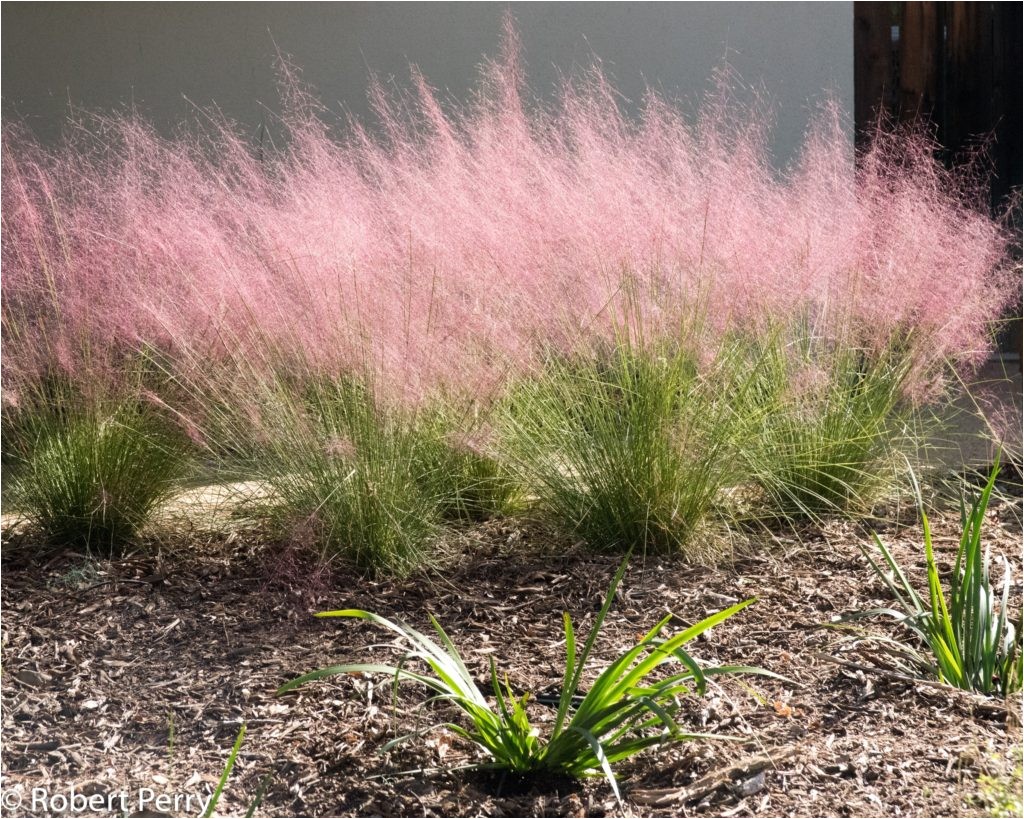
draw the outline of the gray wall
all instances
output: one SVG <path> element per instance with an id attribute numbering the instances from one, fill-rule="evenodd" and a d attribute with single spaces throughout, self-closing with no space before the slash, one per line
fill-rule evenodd
<path id="1" fill-rule="evenodd" d="M 559 72 L 586 65 L 596 53 L 626 98 L 638 100 L 646 83 L 691 103 L 708 87 L 709 74 L 726 57 L 747 84 L 763 84 L 775 99 L 778 122 L 775 147 L 780 162 L 788 158 L 806 125 L 809 104 L 831 90 L 849 111 L 853 103 L 853 3 L 688 3 L 391 4 L 271 3 L 5 3 L 2 8 L 2 92 L 4 117 L 24 117 L 44 140 L 56 139 L 69 102 L 90 109 L 106 109 L 131 102 L 165 130 L 191 113 L 187 99 L 202 106 L 212 102 L 255 133 L 266 112 L 277 108 L 272 65 L 276 47 L 292 56 L 327 105 L 366 114 L 365 87 L 370 68 L 404 84 L 409 62 L 418 64 L 432 84 L 461 99 L 472 86 L 481 54 L 498 52 L 503 12 L 510 7 L 520 27 L 531 86 L 536 93 L 549 94 Z"/>

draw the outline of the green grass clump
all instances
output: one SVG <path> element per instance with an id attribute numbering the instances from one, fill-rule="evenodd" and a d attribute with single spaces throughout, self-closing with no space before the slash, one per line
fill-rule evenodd
<path id="1" fill-rule="evenodd" d="M 493 433 L 486 422 L 463 413 L 456 413 L 443 403 L 417 413 L 416 432 L 420 439 L 417 456 L 423 486 L 428 495 L 437 501 L 440 515 L 446 520 L 469 522 L 485 520 L 515 510 L 520 492 L 512 472 L 502 461 L 497 451 Z"/>
<path id="2" fill-rule="evenodd" d="M 188 444 L 159 411 L 136 400 L 90 401 L 76 407 L 73 402 L 19 409 L 15 439 L 6 453 L 14 475 L 8 494 L 10 505 L 38 527 L 50 542 L 110 554 L 132 540 L 149 520 L 155 509 L 177 489 L 188 467 Z"/>
<path id="3" fill-rule="evenodd" d="M 973 800 L 983 808 L 986 816 L 1010 819 L 1024 815 L 1024 753 L 1019 745 L 1009 754 L 1012 770 L 1002 775 L 982 774 L 978 780 L 978 791 Z"/>
<path id="4" fill-rule="evenodd" d="M 721 383 L 735 378 L 734 357 L 728 351 L 704 369 L 682 345 L 652 349 L 625 342 L 608 349 L 565 357 L 551 357 L 540 376 L 513 389 L 504 415 L 503 435 L 510 462 L 518 469 L 523 483 L 536 495 L 539 511 L 558 526 L 598 549 L 673 552 L 682 550 L 695 555 L 695 536 L 712 513 L 721 490 L 735 479 L 736 414 L 723 398 Z"/>
<path id="5" fill-rule="evenodd" d="M 1011 621 L 1008 605 L 1012 579 L 1010 562 L 1001 557 L 1004 570 L 1001 596 L 997 594 L 990 577 L 990 553 L 982 544 L 986 512 L 999 470 L 997 462 L 980 494 L 973 500 L 970 509 L 961 501 L 962 531 L 949 588 L 948 604 L 935 558 L 929 521 L 918 494 L 927 568 L 928 595 L 924 600 L 913 587 L 889 550 L 876 534 L 874 539 L 882 563 L 865 546 L 861 548 L 872 567 L 896 598 L 899 607 L 864 614 L 882 613 L 894 617 L 927 647 L 927 653 L 920 652 L 912 645 L 896 645 L 900 653 L 921 671 L 955 687 L 1004 697 L 1021 690 L 1024 679 L 1021 624 Z"/>
<path id="6" fill-rule="evenodd" d="M 818 518 L 834 514 L 854 514 L 868 510 L 893 483 L 899 462 L 919 445 L 921 437 L 916 416 L 904 393 L 912 360 L 896 346 L 874 353 L 821 340 L 806 332 L 792 334 L 774 333 L 750 346 L 753 383 L 746 386 L 745 397 L 737 397 L 737 411 L 748 421 L 749 433 L 743 436 L 742 459 L 751 480 L 759 488 L 766 516 L 785 519 Z"/>
<path id="7" fill-rule="evenodd" d="M 259 338 L 246 344 L 258 352 L 206 369 L 194 360 L 184 375 L 172 374 L 177 391 L 185 396 L 219 477 L 247 484 L 259 481 L 265 490 L 249 495 L 248 515 L 266 521 L 277 533 L 321 559 L 345 561 L 363 571 L 405 575 L 430 561 L 445 522 L 478 520 L 506 511 L 519 490 L 492 451 L 484 418 L 446 396 L 414 397 L 381 382 L 369 365 L 340 373 L 326 373 L 313 362 L 281 350 Z"/>
<path id="8" fill-rule="evenodd" d="M 327 558 L 341 557 L 362 570 L 405 574 L 424 563 L 429 558 L 429 547 L 436 534 L 440 516 L 438 502 L 423 485 L 422 436 L 410 414 L 383 405 L 370 384 L 355 378 L 320 379 L 299 390 L 284 382 L 263 399 L 260 454 L 253 468 L 273 490 L 268 513 L 294 537 L 305 538 Z"/>
<path id="9" fill-rule="evenodd" d="M 589 634 L 579 652 L 571 617 L 563 613 L 566 660 L 555 718 L 545 739 L 528 716 L 531 694 L 515 695 L 507 678 L 501 681 L 492 657 L 489 679 L 494 706 L 485 695 L 444 629 L 431 617 L 439 643 L 407 625 L 359 609 L 322 612 L 318 617 L 344 617 L 365 620 L 393 632 L 407 649 L 397 665 L 360 663 L 331 666 L 302 676 L 281 687 L 279 695 L 311 681 L 338 674 L 371 673 L 390 675 L 396 687 L 402 679 L 417 682 L 462 713 L 469 725 L 449 723 L 446 727 L 482 749 L 492 761 L 488 766 L 523 774 L 550 773 L 576 777 L 604 775 L 618 798 L 619 792 L 613 766 L 646 749 L 703 736 L 684 732 L 674 719 L 682 707 L 682 698 L 692 692 L 703 694 L 708 676 L 739 673 L 769 673 L 745 666 L 701 667 L 683 648 L 686 644 L 752 603 L 750 599 L 717 613 L 676 634 L 665 636 L 664 631 L 674 615 L 665 615 L 647 634 L 600 671 L 587 692 L 580 693 L 585 667 L 628 564 L 628 555 L 617 571 Z M 419 735 L 421 731 L 394 740 L 388 747 Z M 670 668 L 668 675 L 655 673 Z"/>

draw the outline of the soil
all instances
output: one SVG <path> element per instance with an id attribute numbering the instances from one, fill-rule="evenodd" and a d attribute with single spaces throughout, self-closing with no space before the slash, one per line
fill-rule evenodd
<path id="1" fill-rule="evenodd" d="M 396 659 L 387 635 L 364 623 L 311 616 L 324 608 L 360 607 L 428 629 L 427 613 L 437 616 L 484 685 L 492 656 L 515 690 L 550 693 L 560 685 L 564 651 L 560 613 L 570 611 L 580 634 L 588 628 L 620 559 L 553 542 L 545 533 L 504 520 L 462 530 L 445 565 L 405 580 L 373 580 L 335 568 L 316 567 L 245 526 L 190 531 L 171 542 L 154 541 L 114 560 L 37 550 L 32 533 L 9 527 L 3 547 L 2 770 L 5 801 L 14 792 L 25 800 L 7 815 L 62 813 L 31 802 L 32 789 L 113 799 L 128 793 L 128 806 L 86 815 L 199 815 L 195 806 L 135 805 L 140 787 L 162 794 L 206 794 L 216 785 L 242 722 L 248 731 L 216 813 L 241 816 L 263 790 L 256 816 L 370 816 L 943 816 L 984 815 L 977 797 L 979 775 L 1007 776 L 1021 742 L 1020 698 L 1004 702 L 908 677 L 863 633 L 896 637 L 900 630 L 888 620 L 866 620 L 857 632 L 827 626 L 844 613 L 885 605 L 890 597 L 857 548 L 875 527 L 919 584 L 924 570 L 918 530 L 909 518 L 903 525 L 837 523 L 823 530 L 761 538 L 714 569 L 663 557 L 635 556 L 599 640 L 590 669 L 610 660 L 668 611 L 687 624 L 739 600 L 757 596 L 757 602 L 691 645 L 699 661 L 759 665 L 789 679 L 754 676 L 719 678 L 685 704 L 680 722 L 694 732 L 730 735 L 739 739 L 677 743 L 619 765 L 620 805 L 606 780 L 528 780 L 469 768 L 483 760 L 450 730 L 436 729 L 381 753 L 388 740 L 456 717 L 448 706 L 429 703 L 415 685 L 403 684 L 394 703 L 389 679 L 357 675 L 330 678 L 277 698 L 276 688 L 301 673 L 333 663 Z M 995 550 L 1020 557 L 1019 499 L 996 507 L 988 532 Z M 941 516 L 933 522 L 940 558 L 948 572 L 959 520 Z M 552 709 L 534 701 L 529 713 L 542 726 L 552 718 Z M 1020 613 L 1020 583 L 1013 588 L 1014 612 Z"/>

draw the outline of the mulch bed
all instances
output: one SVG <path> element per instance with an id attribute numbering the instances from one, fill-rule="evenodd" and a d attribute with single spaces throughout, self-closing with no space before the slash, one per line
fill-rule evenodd
<path id="1" fill-rule="evenodd" d="M 380 754 L 389 739 L 452 716 L 445 706 L 428 705 L 414 685 L 403 684 L 394 710 L 389 680 L 359 676 L 334 677 L 278 699 L 275 688 L 303 672 L 332 663 L 395 658 L 386 648 L 364 648 L 390 638 L 364 623 L 312 618 L 322 608 L 360 607 L 427 628 L 427 612 L 435 614 L 484 681 L 492 654 L 514 688 L 537 692 L 559 686 L 563 659 L 561 611 L 571 612 L 579 632 L 588 628 L 619 560 L 572 547 L 554 550 L 543 533 L 499 520 L 460 534 L 460 557 L 445 568 L 402 581 L 372 581 L 341 570 L 320 571 L 253 532 L 201 533 L 102 562 L 74 553 L 38 553 L 30 533 L 7 533 L 3 550 L 2 769 L 4 791 L 26 796 L 19 813 L 32 815 L 31 789 L 80 794 L 205 793 L 216 784 L 241 723 L 249 730 L 217 813 L 241 815 L 264 785 L 257 815 L 718 816 L 958 816 L 984 813 L 975 799 L 979 774 L 1005 775 L 1011 750 L 1021 743 L 1020 706 L 873 669 L 877 656 L 851 633 L 822 626 L 841 614 L 886 603 L 889 596 L 857 550 L 869 529 L 848 524 L 773 540 L 714 569 L 659 557 L 635 557 L 601 636 L 593 663 L 610 659 L 670 610 L 687 624 L 748 596 L 759 601 L 692 645 L 699 660 L 762 665 L 792 682 L 756 677 L 720 679 L 686 705 L 683 723 L 694 731 L 733 735 L 740 740 L 684 743 L 642 755 L 620 766 L 621 807 L 604 780 L 523 782 L 464 768 L 480 760 L 453 733 L 439 729 Z M 995 550 L 1019 557 L 1021 536 L 1017 503 L 997 508 L 989 531 Z M 889 525 L 882 535 L 919 581 L 923 570 L 917 527 Z M 952 516 L 932 522 L 948 569 L 958 522 Z M 550 708 L 534 703 L 530 715 L 543 725 Z M 866 626 L 877 634 L 896 634 L 889 622 Z M 148 815 L 187 815 L 182 809 L 153 813 Z M 1020 584 L 1012 592 L 1019 614 Z"/>

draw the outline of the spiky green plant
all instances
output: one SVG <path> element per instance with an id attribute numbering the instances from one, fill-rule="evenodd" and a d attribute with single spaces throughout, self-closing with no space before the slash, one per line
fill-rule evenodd
<path id="1" fill-rule="evenodd" d="M 524 484 L 536 495 L 540 511 L 554 523 L 599 549 L 697 553 L 695 536 L 714 511 L 719 492 L 736 479 L 736 415 L 724 398 L 721 381 L 733 381 L 738 360 L 727 349 L 711 364 L 702 369 L 686 345 L 674 343 L 655 348 L 626 341 L 598 351 L 586 351 L 567 357 L 551 357 L 538 377 L 513 389 L 502 423 L 509 460 L 517 468 Z"/>
<path id="2" fill-rule="evenodd" d="M 14 476 L 9 491 L 10 506 L 27 517 L 51 542 L 76 546 L 103 553 L 115 551 L 134 538 L 150 518 L 155 509 L 175 491 L 187 471 L 187 443 L 159 411 L 132 398 L 103 401 L 65 401 L 23 409 L 17 422 L 17 439 L 7 452 Z"/>
<path id="3" fill-rule="evenodd" d="M 1005 696 L 1021 689 L 1023 671 L 1021 626 L 1010 619 L 1009 595 L 1012 584 L 1011 565 L 1005 557 L 1000 557 L 1004 570 L 1002 596 L 996 594 L 989 572 L 991 559 L 988 547 L 982 545 L 985 516 L 999 470 L 998 460 L 981 493 L 972 500 L 970 508 L 961 500 L 962 531 L 949 588 L 948 604 L 934 553 L 931 528 L 915 481 L 922 523 L 928 582 L 928 599 L 923 599 L 914 588 L 890 551 L 876 534 L 873 539 L 882 563 L 861 543 L 861 549 L 871 566 L 895 596 L 899 608 L 874 610 L 863 614 L 884 614 L 894 617 L 924 643 L 928 650 L 927 655 L 908 645 L 900 647 L 902 655 L 924 672 L 958 688 Z"/>
<path id="4" fill-rule="evenodd" d="M 523 774 L 546 772 L 578 777 L 603 774 L 618 798 L 619 792 L 613 765 L 644 750 L 671 742 L 710 737 L 684 731 L 675 720 L 683 696 L 693 692 L 703 694 L 709 676 L 739 673 L 770 673 L 746 666 L 719 666 L 702 668 L 683 648 L 687 643 L 754 602 L 749 599 L 717 613 L 674 635 L 662 636 L 673 615 L 666 615 L 634 645 L 603 669 L 585 694 L 578 694 L 587 663 L 629 561 L 628 555 L 617 571 L 582 648 L 579 652 L 572 621 L 568 613 L 563 614 L 566 660 L 555 720 L 545 740 L 528 715 L 530 693 L 516 697 L 507 678 L 501 681 L 492 657 L 490 676 L 491 701 L 480 688 L 447 633 L 432 616 L 430 620 L 439 643 L 408 625 L 359 609 L 322 612 L 316 616 L 363 619 L 391 631 L 407 649 L 398 664 L 354 663 L 336 665 L 306 674 L 280 687 L 280 695 L 309 682 L 338 674 L 365 673 L 390 675 L 396 687 L 402 679 L 419 683 L 462 712 L 469 725 L 449 723 L 445 727 L 479 747 L 492 759 L 490 766 Z M 669 665 L 673 672 L 661 677 L 654 673 Z M 396 739 L 389 747 L 424 732 L 419 732 Z M 413 663 L 425 664 L 424 670 L 410 668 Z"/>

